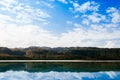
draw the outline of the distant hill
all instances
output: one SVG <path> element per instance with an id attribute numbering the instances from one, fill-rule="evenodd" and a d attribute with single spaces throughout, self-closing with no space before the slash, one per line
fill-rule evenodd
<path id="1" fill-rule="evenodd" d="M 20 48 L 14 48 L 0 47 L 0 59 L 3 60 L 9 60 L 7 59 L 13 60 L 17 60 L 22 59 L 27 60 L 25 59 L 30 60 L 28 59 L 32 60 L 31 59 L 41 60 L 45 59 L 43 60 L 120 60 L 120 48 L 104 48 L 88 47 L 59 47 L 55 48 L 45 47 L 36 47 Z"/>

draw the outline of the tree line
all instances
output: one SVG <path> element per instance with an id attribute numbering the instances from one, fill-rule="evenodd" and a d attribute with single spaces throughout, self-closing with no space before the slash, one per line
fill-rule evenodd
<path id="1" fill-rule="evenodd" d="M 88 47 L 59 47 L 55 48 L 43 47 L 37 47 L 21 48 L 12 48 L 0 47 L 0 58 L 1 60 L 12 59 L 17 60 L 22 59 L 26 60 L 25 59 L 29 60 L 33 59 L 40 60 L 120 60 L 120 48 L 104 48 Z"/>

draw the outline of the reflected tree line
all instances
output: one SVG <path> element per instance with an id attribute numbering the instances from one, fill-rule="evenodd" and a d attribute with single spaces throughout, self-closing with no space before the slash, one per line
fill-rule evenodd
<path id="1" fill-rule="evenodd" d="M 107 71 L 120 71 L 120 63 L 93 63 L 95 62 L 91 63 L 55 63 L 57 62 L 53 63 L 47 63 L 43 62 L 45 63 L 0 63 L 0 72 L 3 72 L 11 70 L 16 71 L 21 71 L 36 72 L 48 72 L 52 71 L 63 72 L 92 72 Z"/>

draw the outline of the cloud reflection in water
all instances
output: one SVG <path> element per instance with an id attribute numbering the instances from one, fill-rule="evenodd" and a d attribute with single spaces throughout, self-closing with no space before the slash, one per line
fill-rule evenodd
<path id="1" fill-rule="evenodd" d="M 25 71 L 8 71 L 4 72 L 1 72 L 0 75 L 0 80 L 120 80 L 120 72 L 108 71 L 110 72 L 105 71 L 107 72 L 53 72 L 55 71 L 47 72 L 35 72 L 33 73 Z"/>

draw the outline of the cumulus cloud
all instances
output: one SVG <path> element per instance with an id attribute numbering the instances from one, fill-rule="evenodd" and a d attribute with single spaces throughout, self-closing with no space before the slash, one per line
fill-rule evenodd
<path id="1" fill-rule="evenodd" d="M 37 21 L 42 24 L 47 23 L 48 23 L 47 18 L 49 18 L 51 17 L 48 13 L 43 10 L 44 9 L 34 7 L 28 4 L 26 4 L 22 2 L 18 2 L 18 0 L 3 0 L 1 1 L 0 2 L 0 7 L 1 5 L 0 9 L 1 7 L 0 16 L 0 46 L 13 47 L 20 47 L 37 46 L 50 46 L 54 45 L 54 39 L 56 39 L 56 37 L 52 36 L 49 32 L 49 31 L 43 29 L 42 26 L 38 26 L 33 24 Z"/>
<path id="2" fill-rule="evenodd" d="M 61 46 L 68 46 L 66 47 L 75 46 L 82 46 L 80 47 L 85 46 L 87 47 L 90 46 L 103 47 L 109 43 L 107 43 L 105 42 L 112 40 L 110 39 L 115 39 L 119 38 L 119 34 L 120 34 L 119 30 L 115 30 L 112 32 L 107 31 L 106 29 L 101 26 L 97 25 L 90 25 L 92 26 L 91 29 L 87 29 L 86 31 L 86 29 L 82 29 L 80 26 L 80 28 L 78 27 L 73 30 L 74 31 L 70 31 L 67 33 L 63 34 L 59 41 L 60 41 Z M 100 44 L 98 43 L 101 43 L 101 40 L 104 40 L 102 41 L 104 43 Z M 111 47 L 116 47 L 114 46 L 108 46 Z M 116 46 L 119 47 L 120 47 L 120 46 Z"/>
<path id="3" fill-rule="evenodd" d="M 72 46 L 94 46 L 92 45 L 99 47 L 110 47 L 108 48 L 120 47 L 118 44 L 119 44 L 120 37 L 119 36 L 120 32 L 119 32 L 120 30 L 119 25 L 120 27 L 119 21 L 120 23 L 120 10 L 114 7 L 110 7 L 104 11 L 106 11 L 107 12 L 103 14 L 98 12 L 99 11 L 99 7 L 102 7 L 99 4 L 93 1 L 84 2 L 83 4 L 80 4 L 76 2 L 72 1 L 71 4 L 73 4 L 74 8 L 72 9 L 75 11 L 75 15 L 77 14 L 79 17 L 81 22 L 75 23 L 72 24 L 76 27 L 71 31 L 70 31 L 64 35 L 63 36 L 67 38 L 67 36 L 70 41 L 71 39 L 71 42 L 70 43 L 66 41 L 66 44 L 72 44 Z M 70 36 L 71 34 L 71 38 Z M 77 39 L 76 37 L 77 35 Z"/>
<path id="4" fill-rule="evenodd" d="M 33 45 L 40 46 L 52 46 L 50 47 L 54 46 L 54 42 L 58 40 L 56 40 L 57 38 L 53 36 L 47 31 L 41 28 L 40 26 L 30 25 L 19 26 L 14 24 L 8 24 L 10 25 L 4 24 L 0 24 L 1 25 L 0 28 L 0 38 L 1 36 L 0 40 L 0 44 L 1 46 L 14 47 L 22 47 L 35 46 Z"/>
<path id="5" fill-rule="evenodd" d="M 48 22 L 46 20 L 46 18 L 50 18 L 51 17 L 48 13 L 44 11 L 40 8 L 36 8 L 32 6 L 25 4 L 21 2 L 16 1 L 18 0 L 13 0 L 7 1 L 9 0 L 2 0 L 4 1 L 0 1 L 1 8 L 1 12 L 2 17 L 6 16 L 10 17 L 9 16 L 14 20 L 8 20 L 11 22 L 19 24 L 17 23 L 26 24 L 34 23 L 34 21 L 44 22 Z M 9 13 L 7 14 L 2 14 L 3 13 Z"/>
<path id="6" fill-rule="evenodd" d="M 106 11 L 106 15 L 102 14 L 101 14 L 98 12 L 100 5 L 97 3 L 93 1 L 89 1 L 82 4 L 76 3 L 78 2 L 71 1 L 71 3 L 69 3 L 73 5 L 72 9 L 76 12 L 74 13 L 81 13 L 75 16 L 71 19 L 76 19 L 80 18 L 80 21 L 74 22 L 77 20 L 67 20 L 66 23 L 68 25 L 73 26 L 73 29 L 62 33 L 58 36 L 53 34 L 49 31 L 43 28 L 44 23 L 45 24 L 47 24 L 50 22 L 48 21 L 52 16 L 46 11 L 45 11 L 41 8 L 36 8 L 27 4 L 18 2 L 18 0 L 2 0 L 4 1 L 0 1 L 0 10 L 1 8 L 0 15 L 0 46 L 15 47 L 21 47 L 36 46 L 40 46 L 59 47 L 69 47 L 74 46 L 74 47 L 78 46 L 83 47 L 87 46 L 86 47 L 90 46 L 95 47 L 120 47 L 120 38 L 119 33 L 120 35 L 120 27 L 119 29 L 120 23 L 119 25 L 120 19 L 120 10 L 116 8 L 112 7 L 108 8 Z M 64 3 L 65 2 L 66 4 L 66 0 L 58 0 Z M 86 12 L 91 12 L 88 14 L 83 14 Z M 48 4 L 43 2 L 42 5 Z M 37 22 L 38 25 L 39 23 L 39 26 L 35 24 Z M 42 2 L 36 2 L 38 4 Z M 4 14 L 4 13 L 8 13 L 9 14 Z M 51 4 L 47 5 L 50 6 L 50 5 Z M 50 0 L 53 1 L 55 0 Z"/>
<path id="7" fill-rule="evenodd" d="M 104 21 L 105 20 L 105 16 L 97 13 L 92 13 L 92 15 L 89 15 L 88 18 L 89 20 L 96 23 L 96 22 L 99 23 L 100 21 Z"/>
<path id="8" fill-rule="evenodd" d="M 98 11 L 99 5 L 93 1 L 89 2 L 91 1 L 89 1 L 82 4 L 79 4 L 75 2 L 73 2 L 74 10 L 79 12 L 83 13 L 87 11 Z"/>
<path id="9" fill-rule="evenodd" d="M 113 23 L 119 23 L 120 21 L 120 10 L 117 9 L 113 7 L 110 8 L 106 10 L 107 12 L 108 14 L 109 12 L 109 16 L 112 18 L 111 21 Z"/>

